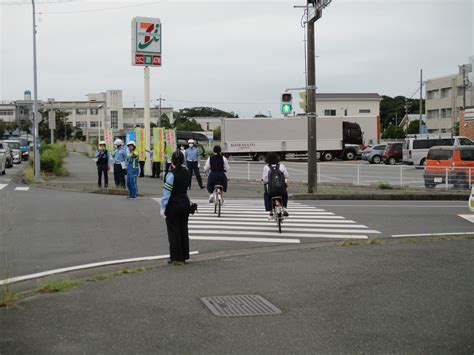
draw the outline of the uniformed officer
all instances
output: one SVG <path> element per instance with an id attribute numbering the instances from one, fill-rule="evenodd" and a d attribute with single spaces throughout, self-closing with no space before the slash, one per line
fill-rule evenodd
<path id="1" fill-rule="evenodd" d="M 203 184 L 199 169 L 200 165 L 199 156 L 199 151 L 195 146 L 195 142 L 193 139 L 189 139 L 188 142 L 189 148 L 185 150 L 186 163 L 188 169 L 191 174 L 191 177 L 189 181 L 189 188 L 191 188 L 191 184 L 193 173 L 195 173 L 198 184 L 201 189 L 205 188 Z"/>
<path id="2" fill-rule="evenodd" d="M 136 146 L 134 141 L 130 141 L 127 146 L 129 150 L 129 153 L 127 159 L 127 187 L 129 191 L 129 199 L 137 199 L 138 190 L 137 179 L 139 172 L 139 157 L 135 150 Z"/>

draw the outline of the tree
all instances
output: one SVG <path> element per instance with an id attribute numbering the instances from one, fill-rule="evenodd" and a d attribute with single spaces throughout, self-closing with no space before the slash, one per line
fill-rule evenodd
<path id="1" fill-rule="evenodd" d="M 390 123 L 395 123 L 395 117 L 398 117 L 399 122 L 406 114 L 419 114 L 419 99 L 408 99 L 403 96 L 397 96 L 393 98 L 385 95 L 383 95 L 380 104 L 380 112 L 381 124 L 382 128 L 387 128 Z M 424 99 L 422 104 L 424 108 Z M 406 110 L 406 105 L 407 107 L 408 110 Z"/>
<path id="2" fill-rule="evenodd" d="M 460 128 L 460 122 L 458 121 L 459 122 L 455 122 L 453 127 L 452 129 L 453 135 L 457 136 L 458 134 L 459 136 Z"/>
<path id="3" fill-rule="evenodd" d="M 179 122 L 175 127 L 177 130 L 190 131 L 203 131 L 202 127 L 200 125 L 195 119 L 190 119 L 192 120 L 187 120 Z"/>
<path id="4" fill-rule="evenodd" d="M 408 127 L 407 130 L 407 134 L 418 134 L 419 132 L 419 120 L 414 120 L 410 122 Z"/>
<path id="5" fill-rule="evenodd" d="M 216 140 L 220 141 L 221 139 L 221 126 L 219 126 L 213 130 L 213 139 Z"/>
<path id="6" fill-rule="evenodd" d="M 68 113 L 64 111 L 60 110 L 56 110 L 56 128 L 54 131 L 55 140 L 65 140 L 70 139 L 74 131 L 74 129 L 71 124 L 67 122 Z M 41 110 L 39 111 L 41 119 L 39 123 L 39 133 L 40 139 L 44 140 L 49 142 L 51 134 L 49 128 L 48 114 L 50 110 Z M 81 132 L 81 140 L 82 138 L 82 129 Z"/>
<path id="7" fill-rule="evenodd" d="M 172 126 L 170 122 L 169 118 L 164 112 L 161 116 L 161 127 L 164 128 L 168 129 L 172 128 Z"/>
<path id="8" fill-rule="evenodd" d="M 259 113 L 255 115 L 254 118 L 264 118 L 269 117 L 261 113 Z"/>
<path id="9" fill-rule="evenodd" d="M 383 138 L 386 139 L 402 139 L 406 137 L 406 135 L 402 128 L 396 126 L 390 123 L 388 127 L 383 131 Z"/>

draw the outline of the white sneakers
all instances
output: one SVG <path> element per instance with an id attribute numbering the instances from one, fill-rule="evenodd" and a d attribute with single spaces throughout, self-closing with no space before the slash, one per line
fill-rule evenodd
<path id="1" fill-rule="evenodd" d="M 213 203 L 214 201 L 214 193 L 212 193 L 211 195 L 210 193 L 209 202 L 209 203 Z"/>

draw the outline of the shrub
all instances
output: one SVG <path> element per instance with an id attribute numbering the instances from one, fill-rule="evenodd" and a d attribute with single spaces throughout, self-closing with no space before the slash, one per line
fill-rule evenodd
<path id="1" fill-rule="evenodd" d="M 44 144 L 41 148 L 41 170 L 47 173 L 53 174 L 57 176 L 62 176 L 66 173 L 63 167 L 63 160 L 66 155 L 66 148 L 64 144 Z"/>

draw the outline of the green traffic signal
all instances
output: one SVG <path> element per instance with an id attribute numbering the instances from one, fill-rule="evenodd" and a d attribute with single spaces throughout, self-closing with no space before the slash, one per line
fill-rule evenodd
<path id="1" fill-rule="evenodd" d="M 288 103 L 286 104 L 282 104 L 281 108 L 281 112 L 284 113 L 291 113 L 292 109 L 292 105 Z"/>

